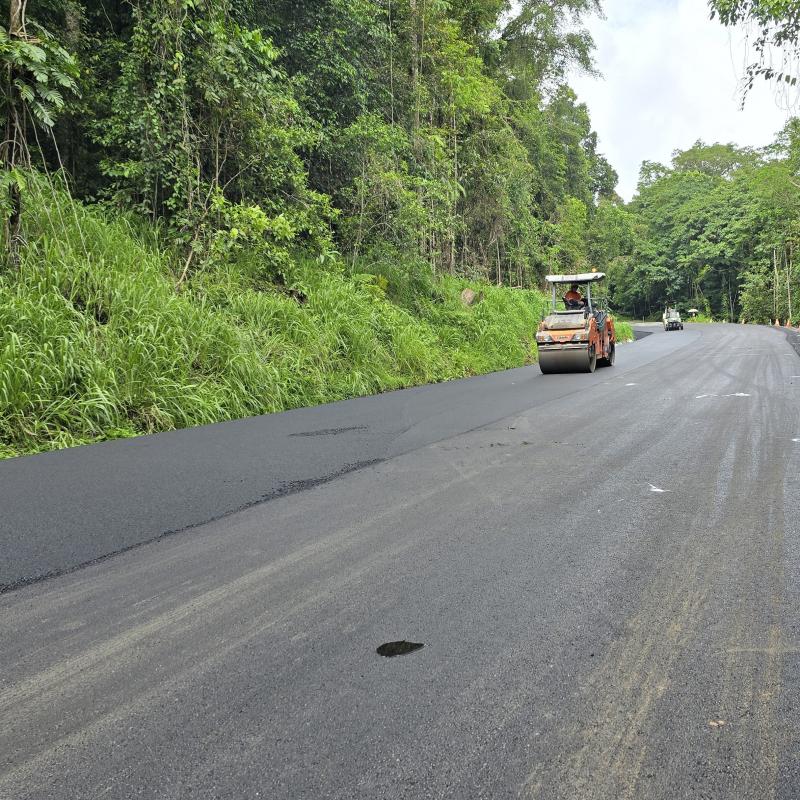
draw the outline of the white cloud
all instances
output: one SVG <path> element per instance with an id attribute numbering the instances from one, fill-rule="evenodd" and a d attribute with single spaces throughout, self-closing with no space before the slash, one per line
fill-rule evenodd
<path id="1" fill-rule="evenodd" d="M 591 19 L 588 26 L 596 41 L 596 59 L 603 79 L 574 75 L 570 82 L 581 100 L 587 104 L 600 139 L 600 149 L 620 174 L 619 193 L 628 200 L 634 192 L 642 159 L 669 162 L 673 150 L 689 148 L 698 138 L 708 142 L 734 142 L 743 146 L 762 146 L 771 142 L 790 114 L 776 103 L 775 90 L 765 83 L 757 84 L 748 97 L 744 110 L 740 110 L 741 100 L 738 89 L 746 59 L 743 33 L 731 32 L 709 18 L 708 6 L 701 0 L 668 0 L 664 2 L 637 0 L 605 0 L 606 19 Z"/>

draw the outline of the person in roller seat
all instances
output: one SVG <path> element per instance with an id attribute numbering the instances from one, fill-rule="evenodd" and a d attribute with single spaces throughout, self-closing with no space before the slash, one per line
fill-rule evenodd
<path id="1" fill-rule="evenodd" d="M 585 304 L 584 299 L 579 290 L 578 284 L 572 284 L 569 291 L 563 297 L 566 309 L 573 309 L 578 310 L 584 308 Z"/>

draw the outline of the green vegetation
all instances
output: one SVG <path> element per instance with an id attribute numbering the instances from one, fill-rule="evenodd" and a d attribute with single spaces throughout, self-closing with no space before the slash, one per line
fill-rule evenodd
<path id="1" fill-rule="evenodd" d="M 295 262 L 284 285 L 261 286 L 259 276 L 232 262 L 199 275 L 176 292 L 170 257 L 161 251 L 151 229 L 137 220 L 97 208 L 86 209 L 36 175 L 25 181 L 22 197 L 27 209 L 22 230 L 27 241 L 18 275 L 0 275 L 0 455 L 12 455 L 280 410 L 530 363 L 534 356 L 533 336 L 545 302 L 539 292 L 483 286 L 450 276 L 434 281 L 424 272 L 410 286 L 407 273 L 392 269 L 379 274 L 349 275 L 338 269 L 320 270 L 316 264 Z M 469 308 L 461 303 L 460 293 L 469 284 L 483 296 Z"/>
<path id="2" fill-rule="evenodd" d="M 6 262 L 0 275 L 0 451 L 6 455 L 227 419 L 520 365 L 536 358 L 533 339 L 543 302 L 538 290 L 544 273 L 605 266 L 620 247 L 605 231 L 624 210 L 614 190 L 617 175 L 599 152 L 588 114 L 565 81 L 571 69 L 592 71 L 592 42 L 581 21 L 600 8 L 595 0 L 526 0 L 511 7 L 505 0 L 327 0 L 313 3 L 195 0 L 40 2 L 34 7 L 12 0 L 0 9 L 10 23 L 0 33 L 6 139 L 1 145 L 0 209 Z M 459 296 L 469 286 L 479 299 L 466 306 Z"/>
<path id="3" fill-rule="evenodd" d="M 798 79 L 797 68 L 800 55 L 800 3 L 796 0 L 711 0 L 712 17 L 717 17 L 725 25 L 747 28 L 753 51 L 753 59 L 746 67 L 746 92 L 750 89 L 757 78 L 781 82 L 795 87 Z"/>
<path id="4" fill-rule="evenodd" d="M 0 145 L 0 211 L 5 262 L 0 271 L 0 449 L 3 455 L 215 421 L 520 365 L 536 358 L 531 339 L 542 311 L 541 282 L 546 272 L 608 271 L 611 305 L 631 317 L 658 316 L 666 302 L 728 320 L 798 319 L 799 278 L 795 255 L 800 229 L 800 123 L 793 119 L 771 147 L 761 151 L 701 143 L 675 155 L 671 166 L 644 163 L 638 196 L 627 206 L 615 193 L 616 173 L 599 151 L 586 106 L 578 102 L 566 79 L 574 70 L 593 71 L 592 42 L 582 23 L 600 9 L 598 0 L 326 0 L 312 3 L 249 0 L 43 1 L 27 17 L 27 3 L 11 0 L 0 8 L 9 25 L 0 29 L 0 56 L 5 76 L 0 97 L 7 135 Z M 724 25 L 749 20 L 767 44 L 798 45 L 792 4 L 753 2 L 711 3 Z M 469 306 L 461 302 L 465 287 L 480 299 Z"/>
<path id="5" fill-rule="evenodd" d="M 634 318 L 656 318 L 666 302 L 684 311 L 696 307 L 704 318 L 765 323 L 775 320 L 800 322 L 800 271 L 796 258 L 800 234 L 800 120 L 792 119 L 771 146 L 759 151 L 722 144 L 706 145 L 700 141 L 688 150 L 675 153 L 670 167 L 645 161 L 642 167 L 638 194 L 626 208 L 615 210 L 622 222 L 616 236 L 621 254 L 609 270 L 612 297 L 617 307 Z"/>
<path id="6" fill-rule="evenodd" d="M 609 267 L 612 299 L 619 309 L 633 317 L 656 317 L 667 302 L 683 311 L 693 307 L 702 311 L 696 321 L 720 320 L 768 323 L 776 320 L 800 323 L 800 271 L 796 256 L 800 242 L 800 118 L 790 119 L 771 145 L 760 150 L 719 143 L 709 145 L 699 141 L 686 151 L 675 151 L 671 165 L 643 162 L 637 196 L 626 208 L 613 207 L 615 224 L 600 228 L 615 256 Z M 710 0 L 711 14 L 727 26 L 745 26 L 750 34 L 753 61 L 745 67 L 745 96 L 757 78 L 795 87 L 800 49 L 800 6 L 796 0 Z"/>
<path id="7" fill-rule="evenodd" d="M 617 341 L 622 342 L 628 342 L 633 341 L 634 337 L 633 328 L 629 322 L 622 320 L 615 320 L 615 332 Z"/>

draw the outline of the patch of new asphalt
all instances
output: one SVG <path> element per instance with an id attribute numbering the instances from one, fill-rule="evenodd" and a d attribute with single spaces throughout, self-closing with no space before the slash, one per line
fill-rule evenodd
<path id="1" fill-rule="evenodd" d="M 485 425 L 601 382 L 671 354 L 697 340 L 697 334 L 686 332 L 680 337 L 657 336 L 619 347 L 616 367 L 587 375 L 542 376 L 534 366 L 266 416 L 0 461 L 0 591 L 63 572 L 249 506 L 314 486 L 354 470 Z"/>

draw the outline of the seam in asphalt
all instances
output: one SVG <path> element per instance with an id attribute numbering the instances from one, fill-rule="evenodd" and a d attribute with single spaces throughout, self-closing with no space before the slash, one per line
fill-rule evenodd
<path id="1" fill-rule="evenodd" d="M 134 550 L 173 535 L 185 532 L 220 520 L 266 502 L 297 493 L 328 483 L 347 474 L 381 463 L 387 459 L 372 459 L 347 465 L 333 473 L 320 477 L 310 479 L 293 481 L 282 484 L 275 490 L 233 509 L 207 519 L 178 528 L 165 531 L 147 539 L 61 570 L 55 570 L 39 575 L 27 577 L 10 583 L 0 584 L 0 595 L 54 578 L 63 576 L 103 562 L 114 557 Z"/>

